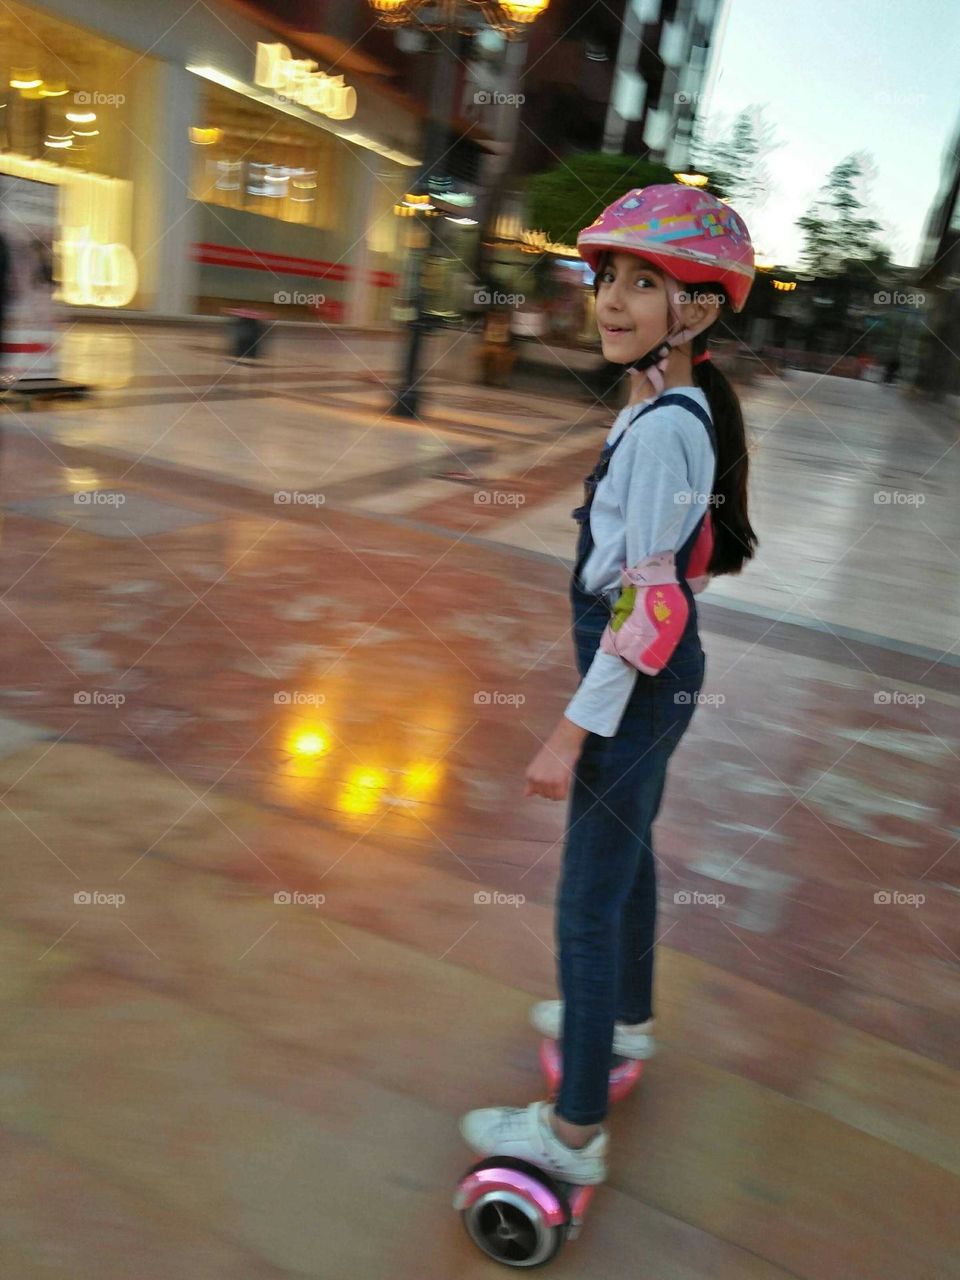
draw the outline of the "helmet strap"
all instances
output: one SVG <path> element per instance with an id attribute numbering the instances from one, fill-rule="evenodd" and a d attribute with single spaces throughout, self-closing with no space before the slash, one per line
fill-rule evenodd
<path id="1" fill-rule="evenodd" d="M 684 328 L 678 333 L 669 335 L 643 356 L 625 365 L 626 372 L 647 372 L 647 377 L 653 389 L 655 399 L 663 392 L 669 355 L 673 349 L 690 341 L 702 330 Z M 673 290 L 678 287 L 680 282 L 673 277 L 666 276 L 668 324 L 680 323 L 679 317 L 675 311 L 671 299 Z"/>

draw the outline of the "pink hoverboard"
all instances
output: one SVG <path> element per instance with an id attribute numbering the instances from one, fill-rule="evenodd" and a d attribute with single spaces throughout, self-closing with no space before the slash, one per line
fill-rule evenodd
<path id="1" fill-rule="evenodd" d="M 507 1266 L 528 1268 L 542 1265 L 554 1258 L 565 1241 L 577 1238 L 596 1187 L 561 1182 L 543 1170 L 523 1160 L 493 1155 L 472 1166 L 460 1180 L 453 1201 L 472 1240 L 488 1257 Z M 641 1079 L 644 1061 L 614 1057 L 610 1074 L 609 1095 L 611 1103 L 623 1099 Z M 557 1041 L 546 1039 L 541 1042 L 540 1062 L 553 1100 L 558 1093 L 562 1069 L 562 1052 Z"/>

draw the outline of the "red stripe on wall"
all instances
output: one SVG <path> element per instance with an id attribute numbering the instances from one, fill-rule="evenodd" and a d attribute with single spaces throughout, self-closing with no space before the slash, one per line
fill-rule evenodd
<path id="1" fill-rule="evenodd" d="M 256 251 L 243 246 L 231 246 L 203 242 L 194 244 L 194 260 L 202 264 L 265 271 L 269 271 L 275 274 L 344 281 L 354 278 L 355 270 L 346 264 L 263 251 Z M 367 278 L 375 287 L 395 287 L 400 282 L 397 273 L 370 270 Z"/>
<path id="2" fill-rule="evenodd" d="M 345 273 L 335 273 L 328 269 L 316 270 L 302 267 L 296 269 L 280 268 L 272 264 L 255 260 L 248 261 L 208 254 L 195 255 L 195 260 L 202 264 L 229 267 L 234 269 L 263 271 L 279 275 L 290 275 L 303 278 L 331 279 L 342 281 L 347 278 Z"/>
<path id="3" fill-rule="evenodd" d="M 28 342 L 22 343 L 4 342 L 0 344 L 0 350 L 6 353 L 29 354 L 36 354 L 46 352 L 52 350 L 52 345 L 47 343 L 37 342 Z"/>
<path id="4" fill-rule="evenodd" d="M 270 258 L 280 261 L 317 267 L 321 266 L 330 267 L 345 264 L 338 264 L 328 261 L 282 254 L 271 251 L 257 251 L 244 246 L 231 246 L 206 242 L 199 242 L 194 245 L 195 249 L 220 253 L 227 253 L 250 257 L 266 259 Z"/>

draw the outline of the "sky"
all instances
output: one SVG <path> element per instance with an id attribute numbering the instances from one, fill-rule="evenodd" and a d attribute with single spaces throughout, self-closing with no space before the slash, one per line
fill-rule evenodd
<path id="1" fill-rule="evenodd" d="M 944 154 L 955 137 L 960 113 L 960 2 L 950 0 L 727 0 L 726 25 L 702 109 L 709 121 L 759 103 L 783 145 L 766 158 L 773 188 L 765 205 L 746 216 L 756 248 L 781 265 L 798 265 L 802 238 L 794 223 L 816 196 L 830 169 L 851 152 L 870 151 L 878 170 L 870 188 L 869 212 L 885 227 L 884 239 L 897 263 L 914 266 L 920 252 L 927 215 L 939 187 Z"/>

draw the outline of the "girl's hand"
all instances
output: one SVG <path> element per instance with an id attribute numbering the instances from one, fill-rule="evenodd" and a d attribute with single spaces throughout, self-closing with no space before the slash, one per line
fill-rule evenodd
<path id="1" fill-rule="evenodd" d="M 571 779 L 587 732 L 564 717 L 546 742 L 536 754 L 526 772 L 525 798 L 538 795 L 550 799 L 562 801 L 568 797 Z"/>

